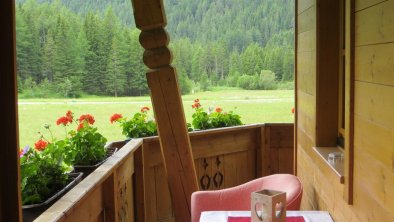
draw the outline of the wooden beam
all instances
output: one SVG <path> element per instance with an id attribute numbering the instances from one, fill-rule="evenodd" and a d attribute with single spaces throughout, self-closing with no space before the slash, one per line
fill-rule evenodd
<path id="1" fill-rule="evenodd" d="M 1 177 L 0 192 L 0 221 L 22 221 L 21 208 L 21 202 L 19 170 L 19 159 L 18 152 L 19 148 L 18 141 L 18 124 L 17 120 L 18 116 L 17 105 L 16 68 L 15 30 L 15 1 L 1 1 L 0 6 L 0 26 L 3 34 L 0 37 L 0 45 L 2 57 L 0 61 L 0 106 L 2 110 L 2 125 L 0 135 Z"/>
<path id="2" fill-rule="evenodd" d="M 345 37 L 347 48 L 346 46 L 346 51 L 345 82 L 346 86 L 345 87 L 345 139 L 345 164 L 344 168 L 345 172 L 345 181 L 344 198 L 348 204 L 353 204 L 353 192 L 354 158 L 354 102 L 355 74 L 354 70 L 355 58 L 355 14 L 354 16 L 355 8 L 355 0 L 346 0 L 346 37 Z"/>
<path id="3" fill-rule="evenodd" d="M 157 123 L 162 154 L 167 174 L 170 191 L 175 213 L 175 217 L 177 221 L 187 222 L 191 220 L 190 214 L 191 194 L 198 189 L 198 185 L 188 132 L 175 68 L 170 65 L 172 61 L 172 54 L 168 48 L 169 38 L 167 33 L 164 28 L 166 25 L 166 19 L 163 2 L 162 0 L 132 0 L 136 25 L 141 30 L 140 41 L 141 45 L 145 48 L 143 59 L 144 63 L 150 68 L 147 73 L 148 86 L 151 92 L 151 98 Z"/>

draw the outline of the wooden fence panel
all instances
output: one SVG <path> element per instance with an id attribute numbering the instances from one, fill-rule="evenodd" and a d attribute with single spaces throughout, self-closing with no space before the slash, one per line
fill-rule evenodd
<path id="1" fill-rule="evenodd" d="M 261 176 L 264 171 L 268 174 L 279 173 L 293 173 L 293 138 L 294 140 L 293 130 L 294 124 L 256 124 L 250 125 L 194 132 L 190 133 L 190 136 L 196 171 L 200 190 L 216 190 L 236 186 L 257 178 Z M 168 185 L 158 140 L 155 137 L 145 138 L 143 143 L 145 207 L 145 221 L 149 222 L 162 221 L 175 221 Z M 264 166 L 269 166 L 269 169 L 264 169 Z"/>

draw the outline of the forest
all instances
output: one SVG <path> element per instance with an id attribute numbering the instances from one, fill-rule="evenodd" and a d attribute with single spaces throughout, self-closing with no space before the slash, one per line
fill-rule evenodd
<path id="1" fill-rule="evenodd" d="M 146 95 L 148 91 L 145 76 L 146 69 L 142 61 L 143 50 L 138 41 L 140 31 L 135 28 L 130 0 L 85 0 L 17 0 L 16 13 L 18 90 L 22 98 L 41 97 L 78 97 L 87 95 L 124 96 Z M 164 0 L 166 9 L 168 23 L 167 28 L 171 38 L 170 48 L 174 56 L 173 64 L 177 69 L 182 94 L 199 91 L 204 91 L 216 86 L 239 87 L 245 89 L 271 89 L 292 87 L 294 67 L 294 2 L 290 0 Z"/>

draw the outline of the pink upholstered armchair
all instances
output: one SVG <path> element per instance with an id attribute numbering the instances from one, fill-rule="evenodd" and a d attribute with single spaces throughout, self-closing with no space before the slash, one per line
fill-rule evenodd
<path id="1" fill-rule="evenodd" d="M 237 211 L 250 210 L 251 206 L 251 193 L 258 190 L 267 189 L 277 190 L 286 192 L 287 210 L 299 210 L 301 201 L 303 188 L 301 183 L 296 176 L 289 174 L 276 174 L 257 179 L 238 186 L 221 190 L 211 191 L 197 191 L 192 194 L 191 205 L 191 212 L 192 222 L 199 222 L 201 211 Z"/>

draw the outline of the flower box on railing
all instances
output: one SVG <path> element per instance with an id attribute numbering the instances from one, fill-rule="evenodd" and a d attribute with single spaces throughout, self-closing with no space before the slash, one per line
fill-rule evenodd
<path id="1" fill-rule="evenodd" d="M 56 201 L 61 198 L 61 197 L 75 186 L 82 180 L 83 175 L 84 174 L 80 172 L 78 173 L 69 173 L 69 178 L 70 182 L 62 189 L 56 193 L 48 199 L 42 203 L 25 205 L 22 206 L 23 217 L 23 221 L 25 222 L 29 222 L 34 220 L 35 219 L 47 209 Z"/>

